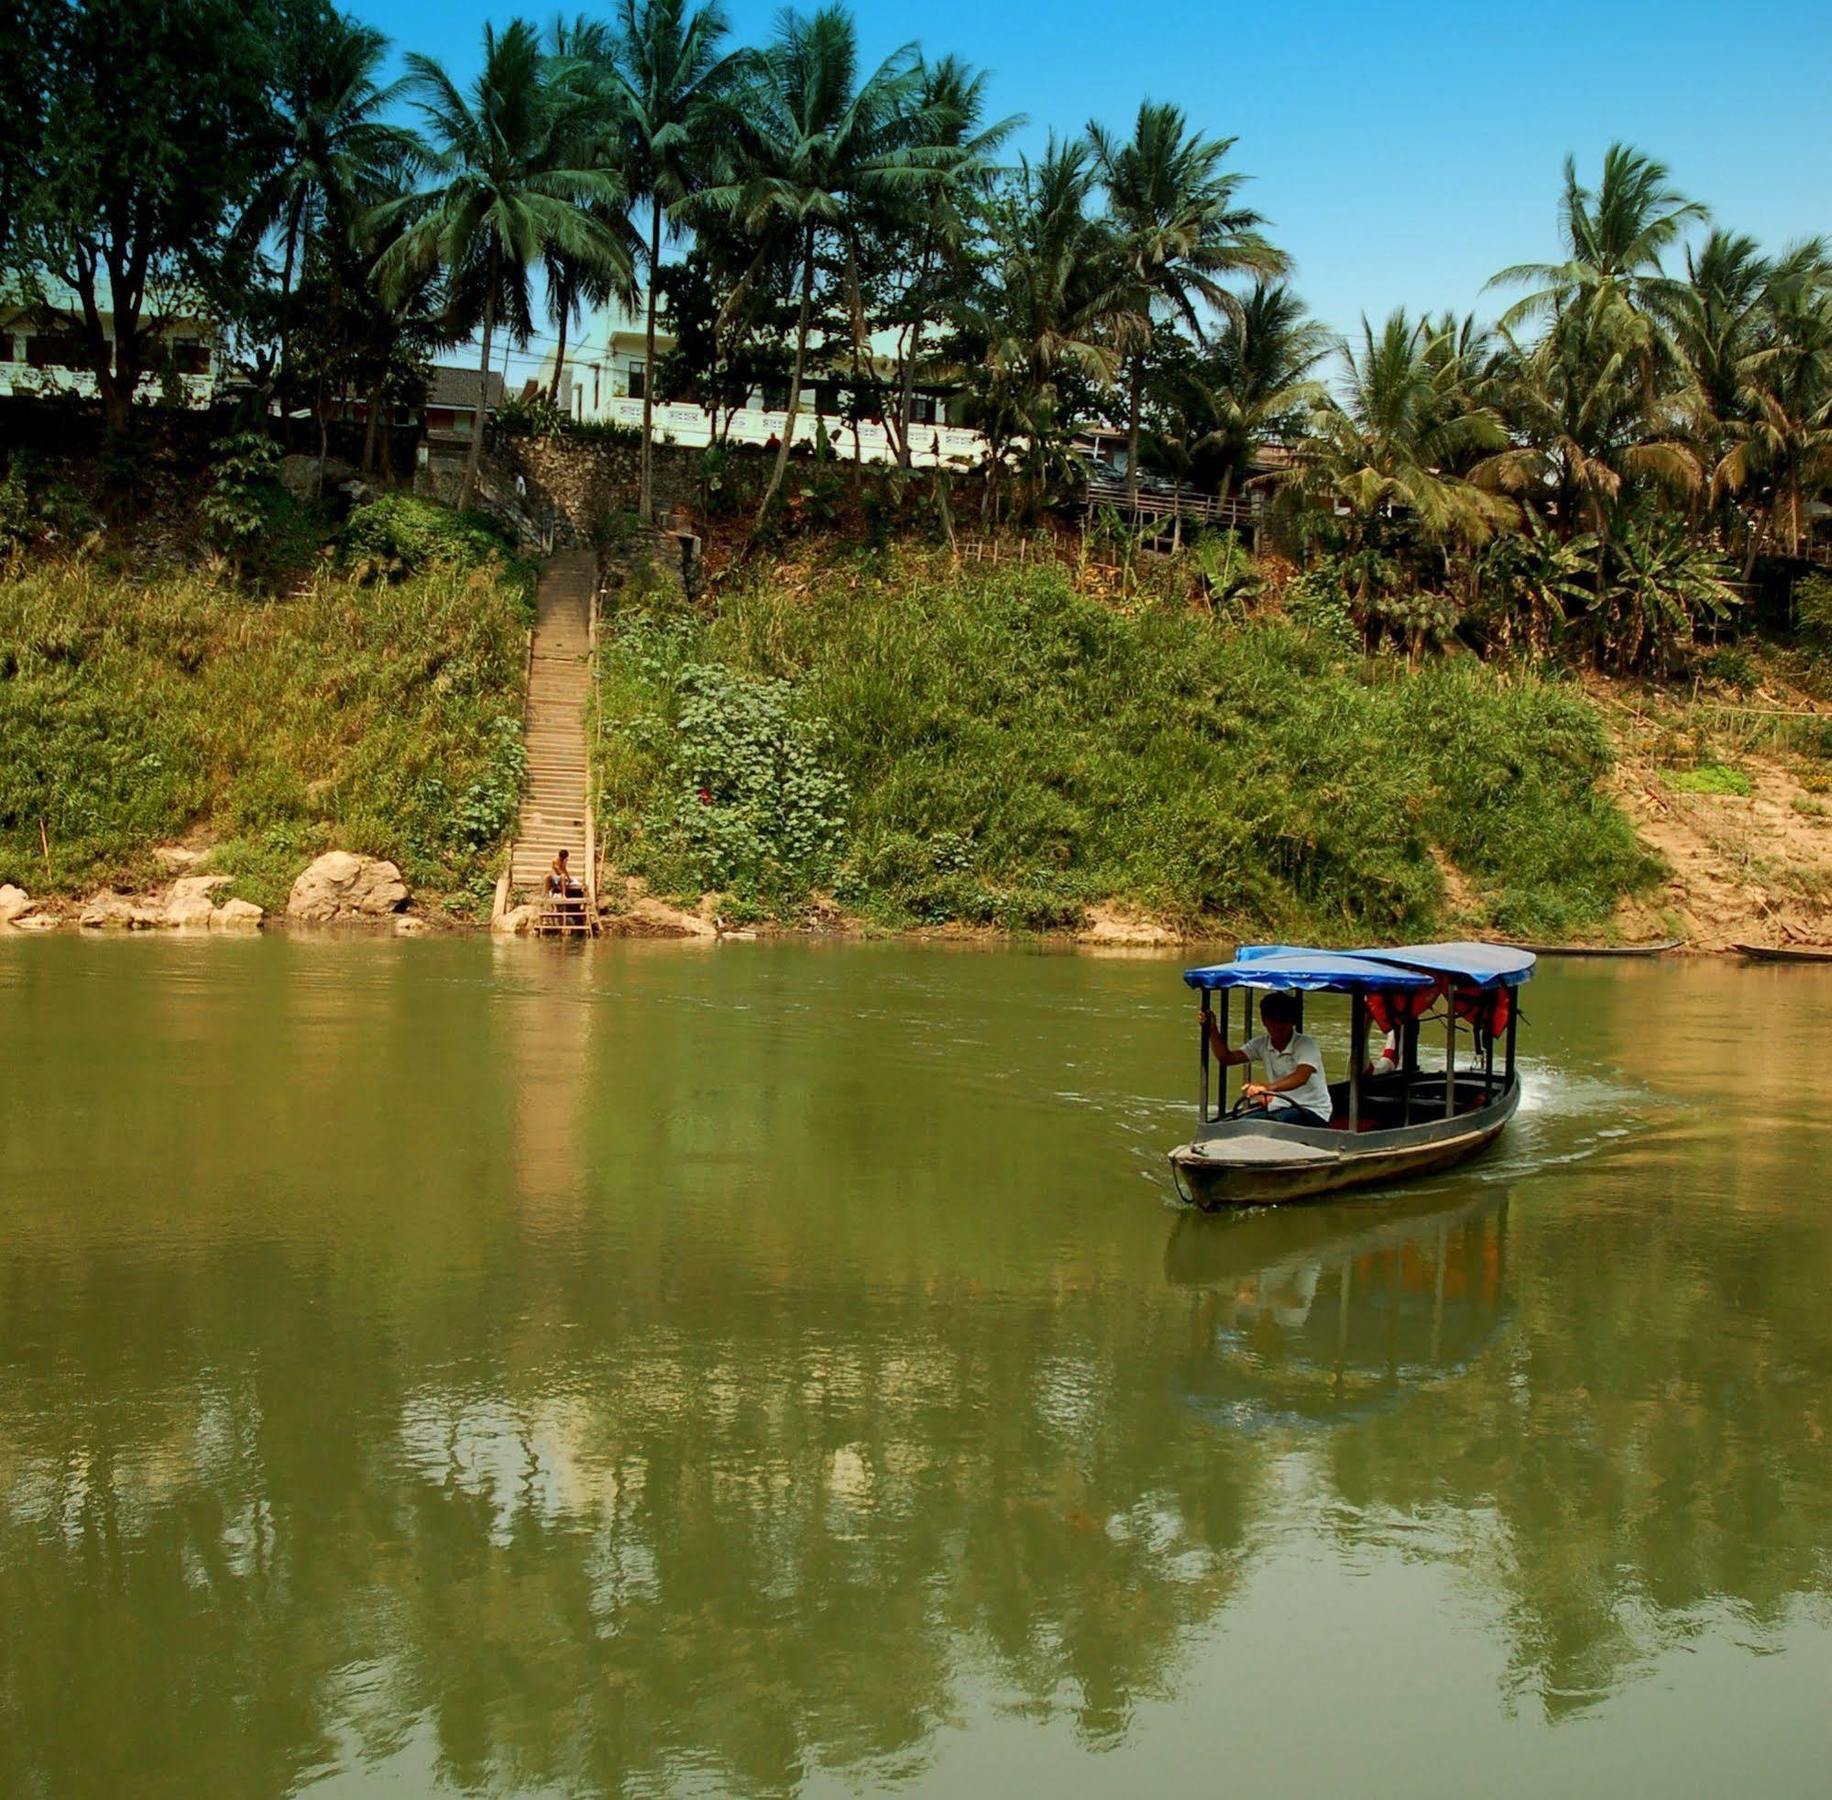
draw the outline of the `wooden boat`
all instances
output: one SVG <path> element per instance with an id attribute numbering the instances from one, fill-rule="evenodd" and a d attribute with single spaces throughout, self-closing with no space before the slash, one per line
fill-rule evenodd
<path id="1" fill-rule="evenodd" d="M 1495 944 L 1499 947 L 1519 949 L 1536 957 L 1585 958 L 1656 957 L 1684 948 L 1687 940 L 1678 937 L 1649 944 L 1614 946 L 1574 945 Z"/>
<path id="2" fill-rule="evenodd" d="M 1747 959 L 1764 962 L 1832 964 L 1832 947 L 1812 946 L 1761 946 L 1738 943 L 1731 947 Z"/>
<path id="3" fill-rule="evenodd" d="M 1198 1128 L 1193 1138 L 1170 1153 L 1173 1178 L 1185 1199 L 1204 1208 L 1272 1205 L 1412 1178 L 1465 1161 L 1493 1144 L 1519 1105 L 1516 990 L 1534 971 L 1533 953 L 1493 944 L 1445 943 L 1339 953 L 1284 946 L 1243 946 L 1232 963 L 1186 971 L 1183 980 L 1202 995 Z M 1241 990 L 1243 1023 L 1253 1032 L 1253 993 L 1336 993 L 1351 1002 L 1351 1051 L 1349 1079 L 1329 1085 L 1333 1116 L 1326 1126 L 1281 1123 L 1274 1114 L 1228 1105 L 1227 1062 L 1222 1065 L 1217 1108 L 1209 1109 L 1211 1044 L 1217 1041 L 1226 1057 L 1230 995 Z M 1389 1075 L 1365 1076 L 1369 1021 L 1391 1023 L 1397 1037 L 1398 1064 Z M 1421 1028 L 1434 1017 L 1443 1023 L 1444 1066 L 1429 1070 L 1420 1064 Z M 1459 1021 L 1464 1022 L 1479 1059 L 1467 1069 L 1456 1066 Z M 1503 1065 L 1496 1068 L 1497 1037 L 1506 1043 Z"/>

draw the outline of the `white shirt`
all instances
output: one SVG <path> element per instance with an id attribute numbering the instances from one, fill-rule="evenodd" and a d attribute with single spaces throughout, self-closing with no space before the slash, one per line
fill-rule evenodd
<path id="1" fill-rule="evenodd" d="M 1269 1097 L 1269 1104 L 1275 1112 L 1285 1105 L 1294 1105 L 1311 1110 L 1327 1123 L 1334 1108 L 1325 1076 L 1322 1054 L 1316 1038 L 1295 1030 L 1283 1051 L 1275 1048 L 1267 1034 L 1261 1031 L 1241 1044 L 1242 1053 L 1263 1065 L 1266 1083 L 1284 1079 L 1300 1065 L 1307 1065 L 1312 1073 L 1302 1085 Z"/>

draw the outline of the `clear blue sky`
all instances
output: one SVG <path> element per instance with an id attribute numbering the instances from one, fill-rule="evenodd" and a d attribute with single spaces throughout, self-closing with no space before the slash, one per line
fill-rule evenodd
<path id="1" fill-rule="evenodd" d="M 881 56 L 913 36 L 930 55 L 952 52 L 991 72 L 994 110 L 1028 116 L 1018 147 L 1036 150 L 1051 127 L 1073 133 L 1091 117 L 1124 127 L 1143 96 L 1179 103 L 1202 131 L 1238 138 L 1232 162 L 1254 178 L 1247 193 L 1297 264 L 1297 286 L 1317 315 L 1341 331 L 1395 307 L 1499 311 L 1482 284 L 1504 264 L 1553 256 L 1560 166 L 1568 151 L 1592 174 L 1615 137 L 1664 158 L 1683 190 L 1767 245 L 1832 231 L 1832 11 L 1823 0 L 1759 0 L 1738 8 L 1696 0 L 1521 0 L 1508 7 L 1420 0 L 1403 8 L 1329 0 L 1304 5 L 1058 0 L 1051 6 L 936 0 L 925 6 L 863 0 L 853 8 L 868 55 Z M 517 9 L 469 0 L 347 0 L 351 10 L 466 79 L 476 72 L 483 21 L 505 22 Z M 727 0 L 738 39 L 761 41 L 778 9 L 756 0 Z M 521 9 L 544 26 L 558 8 Z"/>

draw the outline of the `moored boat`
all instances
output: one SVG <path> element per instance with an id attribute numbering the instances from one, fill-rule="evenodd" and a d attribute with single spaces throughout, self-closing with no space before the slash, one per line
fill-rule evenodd
<path id="1" fill-rule="evenodd" d="M 1787 963 L 1832 964 L 1832 947 L 1820 946 L 1761 946 L 1742 943 L 1736 943 L 1731 947 L 1747 959 L 1764 962 Z"/>
<path id="2" fill-rule="evenodd" d="M 1438 943 L 1340 953 L 1289 946 L 1242 946 L 1231 963 L 1186 971 L 1183 980 L 1202 996 L 1198 1131 L 1170 1154 L 1173 1176 L 1185 1197 L 1204 1208 L 1279 1204 L 1412 1177 L 1463 1162 L 1496 1139 L 1519 1105 L 1517 988 L 1532 975 L 1535 958 L 1529 951 L 1476 943 Z M 1228 1015 L 1235 990 L 1243 995 L 1243 1023 L 1252 1035 L 1253 995 L 1288 994 L 1336 993 L 1350 1000 L 1350 1067 L 1346 1080 L 1328 1084 L 1330 1116 L 1322 1123 L 1287 1123 L 1243 1097 L 1230 1108 L 1228 1094 Z M 1421 1063 L 1421 1041 L 1435 1022 L 1443 1030 L 1444 1064 L 1435 1070 Z M 1388 1033 L 1384 1071 L 1371 1074 L 1367 1050 L 1370 1024 Z M 1222 1047 L 1218 1105 L 1210 1110 L 1212 1042 Z M 1459 1028 L 1474 1051 L 1470 1067 L 1457 1067 Z"/>

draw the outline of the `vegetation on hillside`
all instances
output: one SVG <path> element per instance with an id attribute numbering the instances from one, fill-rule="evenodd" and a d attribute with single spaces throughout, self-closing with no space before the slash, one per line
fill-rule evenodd
<path id="1" fill-rule="evenodd" d="M 1597 781 L 1609 765 L 1603 730 L 1581 692 L 1563 681 L 1497 673 L 1466 657 L 1413 672 L 1278 616 L 1220 622 L 1145 596 L 1127 611 L 1079 594 L 1058 566 L 953 568 L 945 558 L 895 554 L 822 564 L 803 583 L 760 571 L 723 596 L 716 620 L 640 592 L 628 601 L 605 652 L 602 817 L 611 859 L 679 895 L 721 890 L 729 911 L 801 916 L 822 893 L 884 925 L 960 921 L 1044 930 L 1073 926 L 1093 903 L 1114 901 L 1186 922 L 1339 940 L 1432 932 L 1456 922 L 1448 868 L 1478 896 L 1467 924 L 1516 932 L 1573 933 L 1601 926 L 1620 897 L 1657 873 Z"/>
<path id="2" fill-rule="evenodd" d="M 383 85 L 386 41 L 324 0 L 27 1 L 16 34 L 25 79 L 0 86 L 0 272 L 42 315 L 60 317 L 121 432 L 131 429 L 133 379 L 158 372 L 157 315 L 180 295 L 220 316 L 261 397 L 292 413 L 350 393 L 401 398 L 433 347 L 530 341 L 543 317 L 559 337 L 547 399 L 561 400 L 566 334 L 584 307 L 645 285 L 668 290 L 675 350 L 643 383 L 644 397 L 702 401 L 718 416 L 755 389 L 788 408 L 757 525 L 780 507 L 795 417 L 811 384 L 840 420 L 880 420 L 899 464 L 913 458 L 916 386 L 943 391 L 984 434 L 983 510 L 993 520 L 1074 499 L 1086 474 L 1072 444 L 1092 424 L 1126 433 L 1129 488 L 1175 480 L 1200 494 L 1269 497 L 1287 554 L 1336 560 L 1352 622 L 1368 639 L 1518 644 L 1626 672 L 1668 673 L 1731 621 L 1752 576 L 1788 592 L 1832 480 L 1832 258 L 1823 239 L 1769 248 L 1709 218 L 1656 157 L 1611 145 L 1594 175 L 1566 162 L 1556 241 L 1496 275 L 1498 320 L 1398 312 L 1335 341 L 1306 315 L 1273 223 L 1244 206 L 1234 143 L 1151 101 L 1053 140 L 1040 159 L 1001 162 L 1015 120 L 988 118 L 983 74 L 910 43 L 871 69 L 844 7 L 783 13 L 764 43 L 736 46 L 717 4 L 622 0 L 611 17 L 487 28 L 480 78 L 461 91 L 432 59 L 410 53 L 400 88 Z M 97 306 L 112 274 L 119 335 L 112 347 L 81 303 Z M 99 92 L 129 108 L 132 132 L 90 103 Z M 203 88 L 184 45 L 216 46 Z M 686 243 L 673 269 L 657 267 L 666 240 Z"/>
<path id="3" fill-rule="evenodd" d="M 359 514 L 350 529 L 356 565 L 325 564 L 298 595 L 283 602 L 252 598 L 223 572 L 172 567 L 143 574 L 88 559 L 17 563 L 0 575 L 0 876 L 38 892 L 135 885 L 154 878 L 153 846 L 183 840 L 211 847 L 207 869 L 235 875 L 235 892 L 269 907 L 283 905 L 293 879 L 314 855 L 333 847 L 395 859 L 415 891 L 469 914 L 487 906 L 501 845 L 513 822 L 523 779 L 519 697 L 531 592 L 528 573 L 491 550 L 479 561 L 461 524 L 440 555 L 428 550 L 426 525 L 407 537 Z M 381 542 L 395 546 L 385 572 L 375 551 Z"/>

